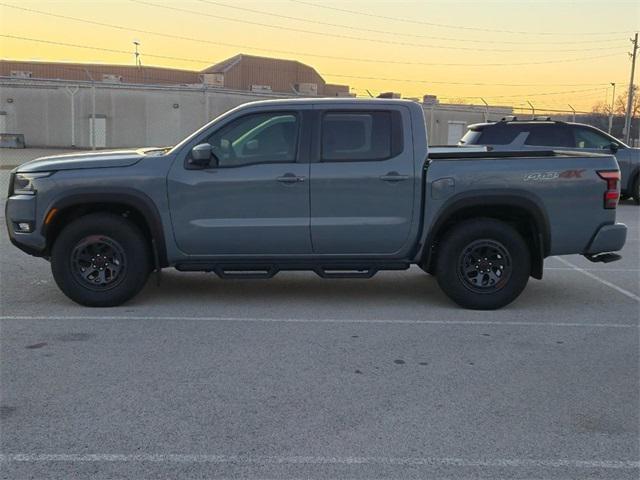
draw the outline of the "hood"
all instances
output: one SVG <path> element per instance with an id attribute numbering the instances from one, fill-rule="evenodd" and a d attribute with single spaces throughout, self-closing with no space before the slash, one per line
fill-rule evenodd
<path id="1" fill-rule="evenodd" d="M 147 155 L 147 152 L 158 151 L 154 149 L 139 149 L 137 150 L 129 150 L 72 154 L 42 157 L 28 162 L 21 165 L 17 168 L 17 172 L 35 172 L 98 168 L 121 167 L 127 167 L 135 164 Z"/>

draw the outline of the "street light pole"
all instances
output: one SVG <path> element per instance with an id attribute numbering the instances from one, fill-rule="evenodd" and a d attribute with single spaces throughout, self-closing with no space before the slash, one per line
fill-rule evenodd
<path id="1" fill-rule="evenodd" d="M 133 43 L 135 46 L 135 53 L 134 51 L 135 59 L 135 63 L 137 67 L 140 67 L 141 66 L 141 62 L 139 57 L 140 55 L 138 48 L 140 44 L 140 42 L 136 40 L 134 40 Z"/>
<path id="2" fill-rule="evenodd" d="M 613 92 L 612 97 L 610 114 L 609 116 L 609 120 L 608 133 L 611 134 L 612 130 L 613 119 L 614 111 L 615 98 L 616 84 L 615 82 L 611 82 L 610 84 L 613 88 Z"/>

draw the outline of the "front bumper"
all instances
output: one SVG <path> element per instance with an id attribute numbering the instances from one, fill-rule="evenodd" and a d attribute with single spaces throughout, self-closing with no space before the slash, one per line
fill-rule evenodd
<path id="1" fill-rule="evenodd" d="M 625 224 L 617 223 L 615 224 L 602 226 L 597 232 L 590 243 L 585 254 L 594 254 L 606 252 L 613 252 L 621 250 L 625 243 L 627 235 L 627 227 Z"/>
<path id="2" fill-rule="evenodd" d="M 10 240 L 18 248 L 31 255 L 40 256 L 44 256 L 46 251 L 46 240 L 42 233 L 40 226 L 36 220 L 36 204 L 37 200 L 35 195 L 14 195 L 7 199 L 5 207 L 5 214 L 6 224 Z M 26 222 L 30 223 L 32 227 L 31 231 L 27 233 L 18 231 L 17 225 L 21 222 Z"/>

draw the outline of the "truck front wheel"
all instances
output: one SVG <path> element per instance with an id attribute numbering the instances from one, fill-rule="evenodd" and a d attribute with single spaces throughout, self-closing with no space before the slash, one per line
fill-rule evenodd
<path id="1" fill-rule="evenodd" d="M 450 229 L 439 242 L 436 270 L 436 278 L 441 288 L 447 296 L 462 307 L 479 310 L 490 310 L 500 308 L 512 302 L 524 289 L 530 276 L 531 264 L 531 256 L 527 245 L 519 232 L 509 225 L 497 220 L 487 218 L 463 221 Z"/>
<path id="2" fill-rule="evenodd" d="M 151 262 L 146 240 L 140 231 L 130 220 L 118 215 L 107 213 L 97 213 L 80 217 L 65 227 L 56 239 L 51 252 L 51 267 L 55 281 L 64 294 L 77 303 L 93 307 L 107 307 L 120 305 L 136 295 L 146 283 L 151 269 Z"/>

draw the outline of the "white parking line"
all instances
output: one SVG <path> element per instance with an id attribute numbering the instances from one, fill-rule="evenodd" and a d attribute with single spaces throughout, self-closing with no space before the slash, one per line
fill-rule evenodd
<path id="1" fill-rule="evenodd" d="M 588 271 L 612 272 L 639 272 L 640 274 L 640 269 L 636 269 L 614 268 L 582 268 L 583 270 Z M 545 266 L 544 269 L 547 270 L 573 271 L 576 269 L 572 267 L 549 267 Z"/>
<path id="2" fill-rule="evenodd" d="M 626 290 L 608 281 L 603 279 L 584 269 L 574 264 L 563 258 L 559 257 L 553 257 L 566 265 L 572 269 L 581 273 L 597 281 L 602 284 L 607 286 L 632 299 L 640 303 L 640 296 Z"/>
<path id="3" fill-rule="evenodd" d="M 299 323 L 362 324 L 400 324 L 423 325 L 468 325 L 491 326 L 557 327 L 584 328 L 607 328 L 638 329 L 640 324 L 616 323 L 539 322 L 527 321 L 518 322 L 514 321 L 466 320 L 428 320 L 398 319 L 394 320 L 386 319 L 331 319 L 327 318 L 313 319 L 291 318 L 211 317 L 171 316 L 52 316 L 0 316 L 0 321 L 57 320 L 72 320 L 87 321 L 91 320 L 102 321 L 115 321 L 119 320 L 134 321 L 192 321 L 215 322 L 246 322 L 269 323 Z"/>
<path id="4" fill-rule="evenodd" d="M 433 466 L 515 468 L 562 468 L 631 470 L 640 468 L 640 462 L 627 460 L 583 460 L 561 459 L 537 459 L 519 458 L 473 459 L 449 457 L 347 457 L 325 456 L 254 456 L 191 454 L 22 454 L 0 454 L 0 462 L 117 462 L 208 463 L 219 464 L 232 463 L 238 465 L 265 464 L 330 465 L 377 465 L 400 466 Z"/>

